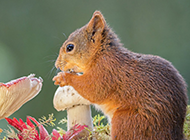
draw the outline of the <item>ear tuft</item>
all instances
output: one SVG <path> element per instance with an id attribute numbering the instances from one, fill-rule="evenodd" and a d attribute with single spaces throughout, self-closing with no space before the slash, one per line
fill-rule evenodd
<path id="1" fill-rule="evenodd" d="M 106 25 L 105 19 L 104 18 L 100 11 L 95 11 L 93 14 L 92 18 L 91 19 L 87 25 L 87 30 L 95 32 L 103 32 L 104 29 Z"/>
<path id="2" fill-rule="evenodd" d="M 99 15 L 103 16 L 101 12 L 97 10 L 93 13 L 93 16 L 98 15 Z"/>

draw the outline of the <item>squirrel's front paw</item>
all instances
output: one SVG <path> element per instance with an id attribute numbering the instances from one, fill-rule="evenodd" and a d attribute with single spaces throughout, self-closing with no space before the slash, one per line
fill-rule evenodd
<path id="1" fill-rule="evenodd" d="M 53 83 L 56 85 L 60 85 L 58 86 L 62 87 L 66 85 L 65 77 L 64 79 L 65 76 L 65 73 L 64 72 L 60 72 L 55 76 L 54 77 L 52 80 L 56 82 Z"/>

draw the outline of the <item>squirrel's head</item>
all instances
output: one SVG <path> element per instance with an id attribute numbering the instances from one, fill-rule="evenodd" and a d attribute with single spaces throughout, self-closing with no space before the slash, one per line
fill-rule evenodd
<path id="1" fill-rule="evenodd" d="M 96 59 L 97 54 L 96 56 L 97 51 L 100 51 L 102 45 L 102 41 L 105 35 L 103 35 L 107 26 L 105 20 L 103 16 L 100 11 L 95 11 L 91 19 L 88 24 L 87 24 L 81 28 L 73 32 L 63 44 L 61 48 L 60 49 L 59 55 L 56 61 L 55 66 L 61 70 L 66 72 L 83 73 L 89 68 L 93 59 Z"/>

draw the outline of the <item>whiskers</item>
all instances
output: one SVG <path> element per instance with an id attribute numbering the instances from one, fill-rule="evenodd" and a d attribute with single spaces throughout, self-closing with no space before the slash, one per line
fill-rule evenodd
<path id="1" fill-rule="evenodd" d="M 62 33 L 66 39 L 67 39 L 67 37 L 65 33 Z"/>
<path id="2" fill-rule="evenodd" d="M 52 77 L 56 76 L 57 74 L 58 73 L 62 71 L 58 68 L 58 69 L 54 66 L 53 66 L 50 71 L 49 71 L 47 75 L 48 79 L 50 79 L 51 78 L 52 80 Z"/>
<path id="3" fill-rule="evenodd" d="M 60 60 L 56 60 L 59 54 L 57 53 L 54 55 L 52 55 L 44 57 L 45 60 L 46 58 L 47 61 L 45 62 L 49 64 L 51 68 L 47 68 L 50 69 L 46 75 L 47 78 L 50 79 L 56 75 L 58 75 L 56 74 L 62 70 L 56 68 L 55 66 L 55 62 L 58 61 L 59 66 L 60 68 L 64 66 L 64 62 L 61 62 Z M 67 37 L 65 33 L 62 33 L 62 34 L 65 38 L 66 40 L 67 38 Z M 57 37 L 53 37 L 60 40 L 63 40 Z M 50 58 L 50 60 L 47 60 L 48 59 Z M 59 46 L 61 46 L 60 44 Z"/>
<path id="4" fill-rule="evenodd" d="M 49 63 L 47 64 L 51 67 L 46 69 L 51 69 L 49 70 L 48 71 L 48 72 L 45 77 L 49 78 L 47 79 L 52 79 L 53 76 L 57 75 L 58 71 L 56 67 L 55 68 L 55 64 L 58 54 L 54 55 L 52 55 L 44 57 L 44 59 L 49 59 L 51 56 L 52 59 L 46 61 L 46 63 Z"/>

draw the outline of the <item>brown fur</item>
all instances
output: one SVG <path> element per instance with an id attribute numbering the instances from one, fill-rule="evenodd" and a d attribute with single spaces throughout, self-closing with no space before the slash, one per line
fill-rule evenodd
<path id="1" fill-rule="evenodd" d="M 62 46 L 55 66 L 63 71 L 68 71 L 69 69 L 73 69 L 75 73 L 66 73 L 62 72 L 54 77 L 55 83 L 61 85 L 59 86 L 69 85 L 73 86 L 83 97 L 95 104 L 97 104 L 102 108 L 103 112 L 111 118 L 111 133 L 112 139 L 123 140 L 123 139 L 134 140 L 179 140 L 183 139 L 183 125 L 186 112 L 187 100 L 187 94 L 186 85 L 182 77 L 177 70 L 173 67 L 171 63 L 164 59 L 158 56 L 140 54 L 132 52 L 124 48 L 115 34 L 107 25 L 102 14 L 97 10 L 88 24 L 72 33 Z M 75 45 L 74 51 L 66 52 L 65 49 L 68 43 L 71 43 Z M 78 76 L 75 72 L 83 72 L 83 75 Z"/>

